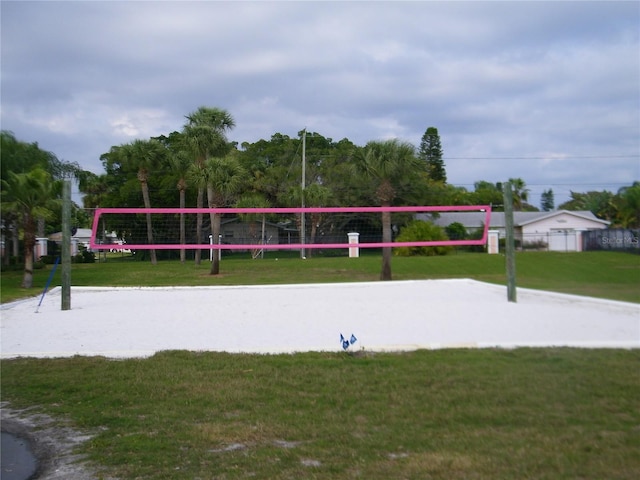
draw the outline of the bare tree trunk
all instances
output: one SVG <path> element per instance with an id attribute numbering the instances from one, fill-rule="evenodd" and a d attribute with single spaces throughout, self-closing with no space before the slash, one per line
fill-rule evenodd
<path id="1" fill-rule="evenodd" d="M 146 213 L 147 239 L 150 245 L 154 244 L 152 224 L 151 217 L 151 213 Z M 150 208 L 150 202 L 148 188 L 146 181 L 145 182 L 141 182 L 142 186 L 143 200 L 146 208 Z M 150 250 L 151 264 L 156 266 L 157 262 L 156 252 L 155 249 Z"/>
<path id="2" fill-rule="evenodd" d="M 388 179 L 384 179 L 381 183 L 376 192 L 382 207 L 390 207 L 395 196 L 395 192 L 391 183 Z M 382 263 L 381 280 L 386 281 L 392 280 L 391 264 L 392 248 L 390 247 L 382 247 Z M 386 211 L 382 213 L 382 241 L 389 244 L 392 240 L 391 219 L 391 213 Z"/>
<path id="3" fill-rule="evenodd" d="M 30 217 L 26 219 L 24 226 L 24 273 L 21 287 L 28 289 L 33 286 L 33 268 L 34 258 L 35 234 L 36 225 L 33 219 Z"/>
<path id="4" fill-rule="evenodd" d="M 29 249 L 25 248 L 25 252 L 24 273 L 22 284 L 22 288 L 28 289 L 32 287 L 33 283 L 33 248 Z"/>
<path id="5" fill-rule="evenodd" d="M 203 217 L 202 213 L 197 213 L 196 218 L 196 243 L 199 244 L 202 240 L 202 231 Z M 202 187 L 198 187 L 197 200 L 197 208 L 202 208 L 204 199 L 204 190 Z M 195 264 L 200 266 L 201 262 L 201 249 L 197 248 L 195 251 Z"/>
<path id="6" fill-rule="evenodd" d="M 210 213 L 211 232 L 212 238 L 212 243 L 217 244 L 220 233 L 220 214 Z M 220 268 L 220 251 L 216 249 L 212 251 L 212 259 L 210 273 L 211 275 L 215 275 L 219 274 Z M 215 208 L 215 203 L 213 187 L 209 184 L 207 187 L 208 204 L 209 208 Z"/>
<path id="7" fill-rule="evenodd" d="M 386 281 L 392 280 L 391 261 L 392 247 L 382 247 L 382 263 L 381 280 Z M 386 211 L 382 213 L 382 242 L 387 243 L 392 241 L 391 226 L 391 212 Z"/>
<path id="8" fill-rule="evenodd" d="M 317 214 L 311 214 L 311 222 L 310 243 L 312 244 L 316 243 L 317 227 L 321 219 L 321 215 Z M 313 254 L 313 249 L 308 249 L 305 255 L 309 258 L 311 258 Z"/>
<path id="9" fill-rule="evenodd" d="M 220 214 L 212 214 L 212 233 L 214 241 L 217 243 L 219 238 L 220 232 L 221 219 Z M 211 267 L 210 274 L 215 275 L 220 274 L 220 250 L 214 250 L 213 260 Z"/>
<path id="10" fill-rule="evenodd" d="M 2 259 L 3 265 L 8 266 L 10 263 L 11 255 L 15 256 L 16 249 L 13 245 L 16 243 L 17 239 L 14 233 L 14 226 L 15 220 L 12 215 L 4 215 L 5 229 L 5 243 L 3 251 Z"/>
<path id="11" fill-rule="evenodd" d="M 185 215 L 181 211 L 180 216 L 180 244 L 184 245 L 186 241 L 185 224 Z M 179 191 L 180 203 L 180 207 L 181 209 L 185 208 L 185 189 L 181 187 Z M 185 250 L 183 247 L 180 251 L 180 261 L 183 265 L 186 259 Z"/>
<path id="12" fill-rule="evenodd" d="M 216 213 L 210 213 L 209 216 L 211 220 L 211 241 L 215 244 L 217 244 L 220 237 L 220 215 Z M 220 272 L 220 250 L 213 250 L 211 261 L 211 269 L 209 273 L 212 275 L 218 275 Z M 215 193 L 212 185 L 207 185 L 207 195 L 209 204 L 209 208 L 216 208 Z"/>
<path id="13" fill-rule="evenodd" d="M 12 237 L 12 247 L 13 255 L 16 259 L 19 255 L 19 238 L 18 227 L 16 223 L 14 222 L 11 229 Z"/>
<path id="14" fill-rule="evenodd" d="M 260 252 L 261 257 L 264 258 L 264 249 L 266 230 L 266 218 L 264 214 L 262 216 L 261 239 L 260 244 L 264 246 L 263 247 Z"/>

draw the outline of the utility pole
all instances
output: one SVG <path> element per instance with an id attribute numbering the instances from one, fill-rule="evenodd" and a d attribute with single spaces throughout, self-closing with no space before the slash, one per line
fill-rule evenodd
<path id="1" fill-rule="evenodd" d="M 508 302 L 517 302 L 516 293 L 516 280 L 515 257 L 514 221 L 513 216 L 513 198 L 511 182 L 507 181 L 503 185 L 504 210 L 505 218 L 505 244 L 506 264 L 507 286 Z"/>
<path id="2" fill-rule="evenodd" d="M 71 310 L 71 299 L 70 295 L 71 283 L 71 221 L 71 181 L 68 177 L 63 180 L 63 194 L 62 217 L 62 236 L 61 267 L 62 287 L 61 310 Z"/>
<path id="3" fill-rule="evenodd" d="M 305 206 L 305 199 L 306 173 L 306 127 L 302 134 L 302 165 L 301 188 L 301 205 L 303 209 Z M 301 212 L 301 244 L 303 245 L 301 249 L 301 257 L 302 259 L 306 258 L 306 254 L 304 246 L 306 240 L 306 236 L 305 232 L 306 228 L 305 221 L 305 216 L 304 212 Z"/>

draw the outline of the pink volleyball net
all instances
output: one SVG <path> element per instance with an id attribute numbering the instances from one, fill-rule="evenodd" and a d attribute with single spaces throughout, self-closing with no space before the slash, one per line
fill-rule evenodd
<path id="1" fill-rule="evenodd" d="M 486 246 L 492 206 L 486 205 L 469 206 L 342 207 L 258 208 L 99 208 L 95 210 L 90 245 L 92 250 L 189 250 L 202 249 L 225 250 L 252 250 L 349 249 L 355 245 L 359 248 L 465 246 Z M 403 228 L 415 221 L 435 221 L 443 215 L 456 212 L 461 213 L 479 212 L 483 220 L 473 235 L 441 240 L 426 240 L 396 241 L 401 235 Z M 391 217 L 394 241 L 382 242 L 382 212 L 387 212 Z M 213 234 L 217 229 L 211 227 L 219 221 L 217 239 Z"/>

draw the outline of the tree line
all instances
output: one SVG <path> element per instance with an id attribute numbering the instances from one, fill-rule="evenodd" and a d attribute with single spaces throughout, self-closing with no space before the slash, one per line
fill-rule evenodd
<path id="1" fill-rule="evenodd" d="M 187 115 L 181 130 L 113 146 L 100 157 L 104 172 L 96 174 L 57 159 L 53 153 L 41 150 L 36 143 L 20 142 L 10 132 L 2 131 L 2 231 L 6 246 L 4 256 L 18 256 L 17 245 L 22 242 L 25 261 L 25 285 L 34 258 L 28 259 L 36 237 L 59 229 L 61 180 L 65 175 L 76 176 L 86 209 L 101 207 L 278 207 L 309 206 L 428 205 L 466 205 L 491 204 L 499 211 L 503 202 L 502 184 L 479 180 L 472 190 L 448 184 L 441 141 L 436 127 L 427 127 L 418 147 L 398 140 L 372 141 L 360 147 L 346 138 L 335 141 L 316 132 L 300 131 L 295 138 L 277 132 L 267 140 L 239 144 L 228 140 L 228 134 L 236 126 L 232 115 L 224 109 L 203 106 Z M 640 182 L 613 192 L 571 193 L 571 200 L 557 207 L 570 210 L 591 210 L 599 217 L 626 228 L 640 228 Z M 220 231 L 220 215 L 211 214 L 207 220 L 200 214 L 193 229 L 181 219 L 178 227 L 181 244 L 190 234 L 200 239 L 209 234 L 217 235 Z M 510 180 L 516 210 L 539 210 L 528 202 L 529 189 L 521 178 Z M 390 215 L 378 219 L 383 241 L 390 241 L 392 236 Z M 74 216 L 77 226 L 89 226 L 90 218 L 76 205 Z M 553 190 L 544 192 L 540 209 L 554 210 Z M 382 278 L 390 278 L 390 250 L 384 250 Z M 145 218 L 147 242 L 154 244 L 154 230 L 150 214 Z M 303 152 L 305 157 L 305 186 L 301 185 Z M 217 257 L 212 263 L 211 274 L 220 272 Z M 150 262 L 157 263 L 156 251 L 149 251 Z M 195 262 L 200 263 L 200 250 L 194 250 Z M 185 261 L 185 251 L 180 251 L 180 260 Z"/>

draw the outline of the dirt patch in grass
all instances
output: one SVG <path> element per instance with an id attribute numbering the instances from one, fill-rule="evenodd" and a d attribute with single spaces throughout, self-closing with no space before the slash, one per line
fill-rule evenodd
<path id="1" fill-rule="evenodd" d="M 461 454 L 454 452 L 396 452 L 388 454 L 388 461 L 384 463 L 381 462 L 378 466 L 382 471 L 387 471 L 390 478 L 414 478 L 425 477 L 430 478 L 433 474 L 436 478 L 447 477 L 452 479 L 461 478 L 469 478 L 469 473 L 475 471 L 482 470 L 480 462 L 470 456 Z"/>
<path id="2" fill-rule="evenodd" d="M 8 402 L 1 402 L 0 407 L 0 415 L 3 431 L 28 440 L 38 463 L 35 478 L 42 480 L 93 480 L 100 478 L 107 480 L 117 480 L 112 477 L 98 477 L 95 471 L 84 461 L 85 457 L 76 453 L 76 448 L 91 438 L 91 436 L 77 431 L 47 415 L 39 413 L 33 408 L 19 410 L 9 408 Z"/>

